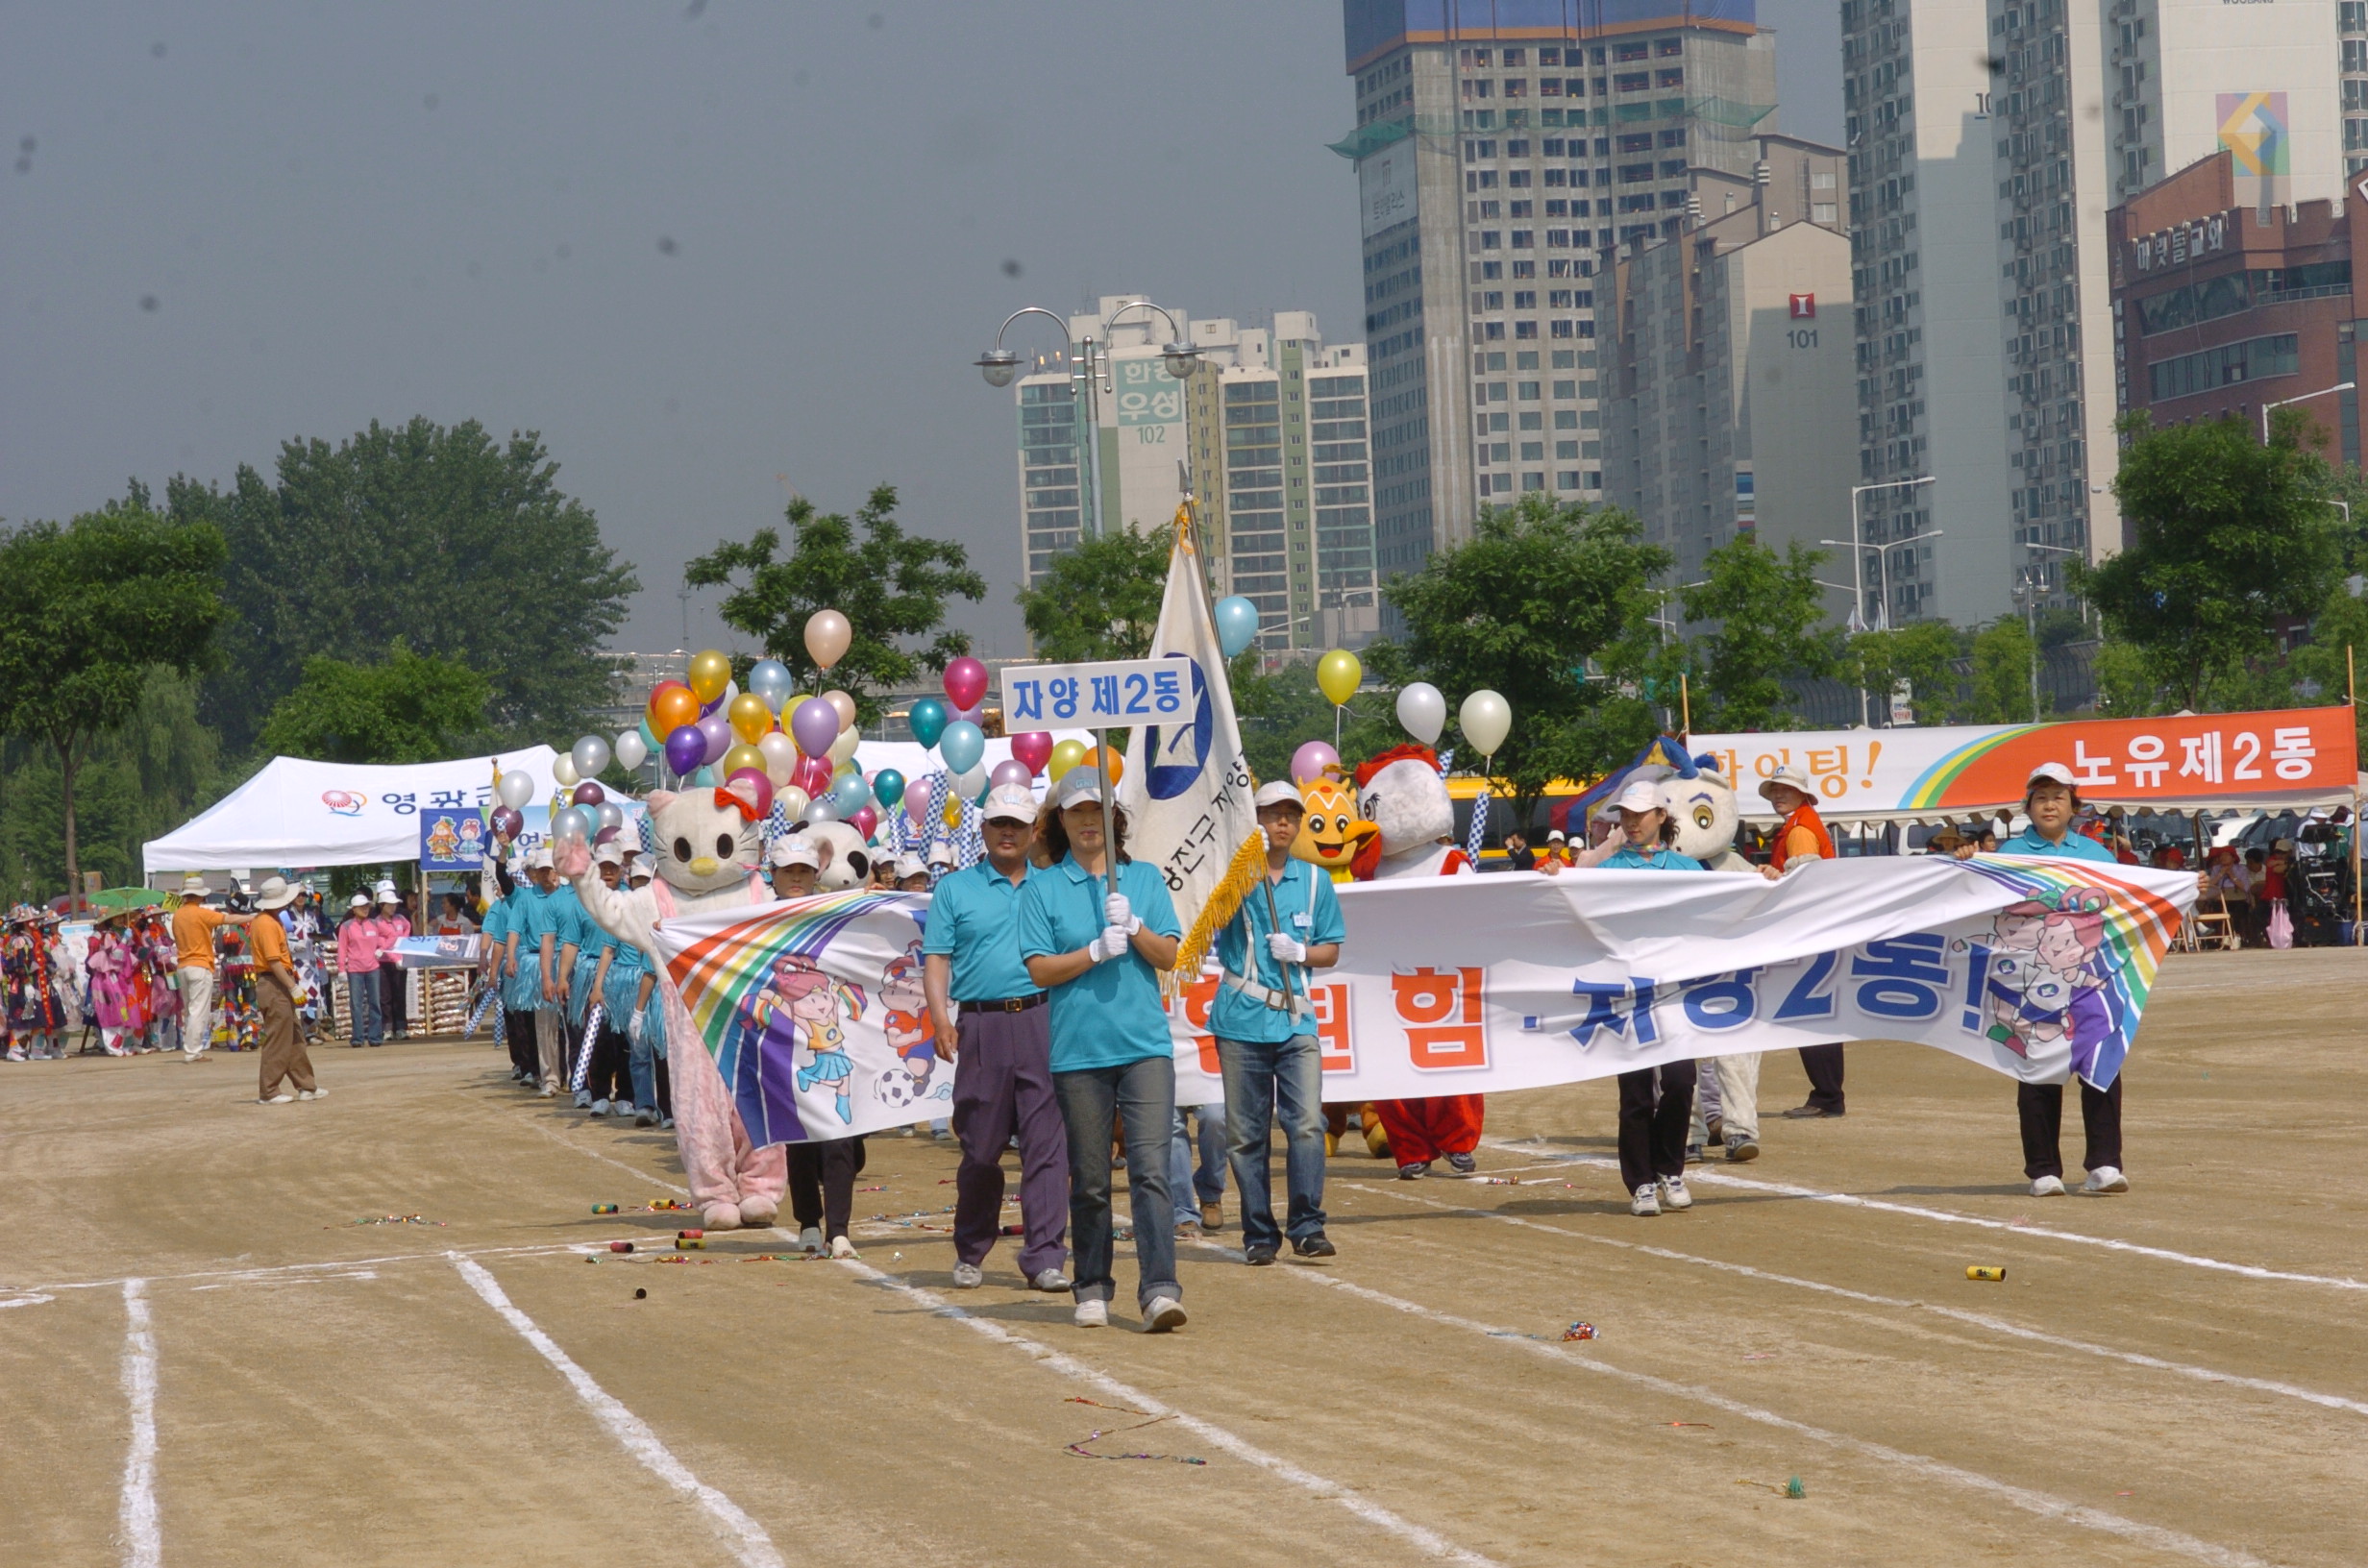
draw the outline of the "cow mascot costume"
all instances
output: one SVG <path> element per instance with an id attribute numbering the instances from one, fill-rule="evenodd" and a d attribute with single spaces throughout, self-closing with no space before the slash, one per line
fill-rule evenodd
<path id="1" fill-rule="evenodd" d="M 753 789 L 745 782 L 733 788 L 654 792 L 647 796 L 655 842 L 654 878 L 641 890 L 609 889 L 593 873 L 590 845 L 580 840 L 558 846 L 555 860 L 594 921 L 614 939 L 642 948 L 654 974 L 666 1027 L 665 1047 L 679 1154 L 705 1229 L 722 1230 L 773 1224 L 786 1185 L 786 1155 L 782 1146 L 754 1147 L 725 1083 L 663 961 L 654 933 L 660 922 L 677 915 L 768 902 L 772 895 L 761 880 L 760 815 Z"/>
<path id="2" fill-rule="evenodd" d="M 1359 881 L 1471 874 L 1476 870 L 1466 851 L 1452 845 L 1453 808 L 1436 753 L 1426 747 L 1407 743 L 1383 752 L 1360 765 L 1355 773 L 1361 818 L 1379 831 L 1357 854 L 1353 869 Z M 1459 1172 L 1470 1172 L 1484 1122 L 1484 1097 L 1478 1093 L 1377 1101 L 1374 1106 L 1401 1179 L 1421 1178 L 1442 1156 Z"/>

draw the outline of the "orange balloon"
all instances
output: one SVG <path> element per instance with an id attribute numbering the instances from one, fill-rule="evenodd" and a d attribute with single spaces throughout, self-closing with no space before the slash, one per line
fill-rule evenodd
<path id="1" fill-rule="evenodd" d="M 677 728 L 696 723 L 701 716 L 701 701 L 686 686 L 675 685 L 662 688 L 654 694 L 647 707 L 652 730 L 662 742 Z"/>
<path id="2" fill-rule="evenodd" d="M 774 716 L 761 698 L 744 691 L 733 698 L 727 708 L 728 721 L 741 741 L 752 744 L 774 727 Z"/>
<path id="3" fill-rule="evenodd" d="M 1123 777 L 1123 756 L 1113 750 L 1108 757 L 1108 777 L 1113 786 Z M 1090 772 L 1097 770 L 1099 747 L 1088 747 L 1075 766 Z"/>

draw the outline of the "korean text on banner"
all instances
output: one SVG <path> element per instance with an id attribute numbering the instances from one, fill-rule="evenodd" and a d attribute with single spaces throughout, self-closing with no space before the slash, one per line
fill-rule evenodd
<path id="1" fill-rule="evenodd" d="M 1172 662 L 1156 658 L 1057 665 L 1007 666 L 1000 674 L 1002 711 L 1007 734 L 1032 727 L 1130 728 L 1143 723 L 1175 720 L 1184 714 L 1187 696 L 1184 669 Z"/>

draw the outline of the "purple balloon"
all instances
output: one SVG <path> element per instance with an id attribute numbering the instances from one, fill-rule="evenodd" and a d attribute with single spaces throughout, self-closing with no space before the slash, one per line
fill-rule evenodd
<path id="1" fill-rule="evenodd" d="M 1034 774 L 1024 762 L 1014 759 L 998 764 L 989 773 L 990 788 L 1011 785 L 1028 786 Z"/>
<path id="2" fill-rule="evenodd" d="M 668 769 L 678 777 L 686 777 L 704 763 L 708 739 L 696 725 L 681 725 L 673 730 L 667 738 L 664 748 Z"/>
<path id="3" fill-rule="evenodd" d="M 982 724 L 984 710 L 983 698 L 980 701 L 966 708 L 951 709 L 951 716 L 953 720 L 970 723 L 974 725 Z"/>
<path id="4" fill-rule="evenodd" d="M 597 831 L 594 840 L 596 845 L 617 841 L 622 829 L 614 826 L 604 826 Z"/>
<path id="5" fill-rule="evenodd" d="M 586 779 L 576 786 L 571 796 L 572 803 L 581 806 L 599 807 L 605 798 L 604 790 L 596 782 Z"/>
<path id="6" fill-rule="evenodd" d="M 514 842 L 524 830 L 524 819 L 522 813 L 513 808 L 503 806 L 495 809 L 490 818 L 490 823 L 496 836 L 505 840 Z"/>
<path id="7" fill-rule="evenodd" d="M 1301 784 L 1324 776 L 1324 770 L 1339 763 L 1339 755 L 1331 744 L 1313 739 L 1302 745 L 1294 754 L 1291 770 L 1294 782 Z"/>
<path id="8" fill-rule="evenodd" d="M 840 719 L 836 707 L 822 698 L 809 698 L 798 705 L 791 718 L 791 733 L 801 752 L 809 757 L 825 757 L 840 733 Z"/>
<path id="9" fill-rule="evenodd" d="M 702 762 L 706 765 L 716 763 L 734 743 L 736 738 L 727 718 L 720 712 L 710 712 L 698 721 L 695 727 L 704 737 L 705 745 Z"/>

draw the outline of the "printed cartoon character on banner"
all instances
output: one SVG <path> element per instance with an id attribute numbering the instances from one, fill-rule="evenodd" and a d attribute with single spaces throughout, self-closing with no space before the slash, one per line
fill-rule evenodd
<path id="1" fill-rule="evenodd" d="M 903 1098 L 886 1099 L 893 1072 L 882 1075 L 883 1099 L 894 1105 L 931 1097 L 950 1098 L 951 1084 L 930 1087 L 937 1064 L 933 1022 L 928 1012 L 923 982 L 925 962 L 920 942 L 915 940 L 901 956 L 891 961 L 882 971 L 878 996 L 886 1010 L 884 1024 L 888 1041 L 900 1058 L 909 1085 L 899 1089 Z"/>
<path id="2" fill-rule="evenodd" d="M 836 1114 L 843 1124 L 852 1120 L 850 1087 L 853 1066 L 840 1017 L 851 1021 L 861 1017 L 867 1003 L 862 988 L 834 980 L 804 955 L 788 955 L 777 962 L 770 983 L 756 997 L 752 1008 L 760 1018 L 769 1011 L 784 1013 L 794 1021 L 794 1050 L 803 1050 L 806 1060 L 795 1068 L 795 1086 L 802 1094 L 820 1085 L 832 1090 Z M 760 1070 L 769 1081 L 777 1075 L 771 1069 L 780 1065 L 777 1060 L 764 1062 Z M 770 1030 L 766 1037 L 768 1044 L 776 1037 Z"/>
<path id="3" fill-rule="evenodd" d="M 452 819 L 448 817 L 438 817 L 431 828 L 427 843 L 429 857 L 441 861 L 449 861 L 455 858 L 459 846 L 459 838 Z"/>
<path id="4" fill-rule="evenodd" d="M 1380 833 L 1376 825 L 1360 818 L 1354 794 L 1335 775 L 1307 780 L 1300 788 L 1305 816 L 1290 851 L 1293 857 L 1323 869 L 1337 884 L 1353 880 L 1352 864 L 1363 846 Z"/>
<path id="5" fill-rule="evenodd" d="M 555 860 L 595 922 L 613 939 L 643 950 L 655 975 L 665 1021 L 667 1062 L 678 1149 L 686 1177 L 705 1229 L 722 1230 L 773 1224 L 786 1182 L 786 1152 L 777 1144 L 754 1146 L 739 1110 L 663 961 L 654 933 L 659 923 L 679 914 L 768 902 L 772 895 L 762 881 L 755 791 L 745 783 L 733 789 L 654 792 L 647 797 L 654 854 L 654 879 L 640 889 L 609 888 L 593 872 L 591 844 L 577 838 L 555 847 Z"/>
<path id="6" fill-rule="evenodd" d="M 2098 970 L 2097 959 L 2104 943 L 2103 893 L 2092 889 L 2067 891 L 2056 904 L 2031 899 L 2010 906 L 1993 917 L 1993 945 L 1988 957 L 1986 988 L 1992 1016 L 1987 1037 L 2022 1059 L 2066 1044 L 2074 1070 L 2085 1079 L 2094 1072 L 2099 1046 L 2113 1034 L 2107 977 Z"/>
<path id="7" fill-rule="evenodd" d="M 1355 770 L 1360 816 L 1377 830 L 1353 857 L 1355 880 L 1365 881 L 1412 876 L 1468 874 L 1475 870 L 1468 856 L 1452 843 L 1454 809 L 1435 750 L 1423 746 L 1406 743 L 1369 758 Z"/>

